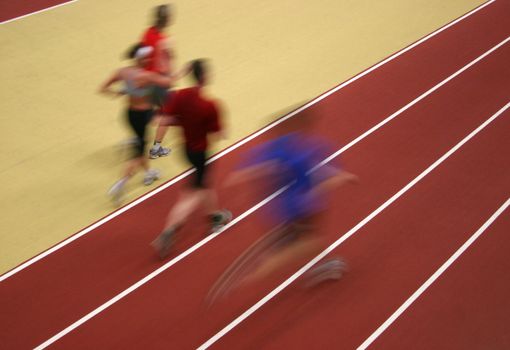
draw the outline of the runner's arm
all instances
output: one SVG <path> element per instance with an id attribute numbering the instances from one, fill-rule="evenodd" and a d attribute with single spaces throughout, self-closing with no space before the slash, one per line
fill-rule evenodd
<path id="1" fill-rule="evenodd" d="M 99 92 L 106 95 L 114 96 L 114 97 L 123 95 L 124 94 L 120 91 L 116 91 L 112 89 L 111 90 L 111 85 L 121 80 L 121 70 L 118 70 L 108 79 L 100 86 Z"/>
<path id="2" fill-rule="evenodd" d="M 147 72 L 146 84 L 144 85 L 156 85 L 165 88 L 169 88 L 173 83 L 176 79 L 172 77 L 170 77 L 156 73 L 152 72 Z"/>
<path id="3" fill-rule="evenodd" d="M 224 186 L 228 187 L 241 184 L 246 182 L 250 182 L 263 177 L 270 175 L 274 173 L 275 165 L 274 161 L 269 160 L 261 163 L 255 164 L 235 171 L 229 175 L 224 182 Z"/>
<path id="4" fill-rule="evenodd" d="M 189 64 L 185 64 L 180 70 L 173 74 L 171 76 L 174 82 L 181 79 L 191 72 L 191 65 Z"/>
<path id="5" fill-rule="evenodd" d="M 332 190 L 345 184 L 359 184 L 359 177 L 353 174 L 343 170 L 339 170 L 335 175 L 331 176 L 318 184 L 315 189 L 318 192 L 328 192 Z"/>
<path id="6" fill-rule="evenodd" d="M 207 125 L 208 139 L 212 142 L 217 142 L 227 138 L 226 132 L 223 123 L 222 116 L 223 114 L 222 109 L 217 100 L 212 106 L 212 110 L 210 116 L 207 121 Z"/>

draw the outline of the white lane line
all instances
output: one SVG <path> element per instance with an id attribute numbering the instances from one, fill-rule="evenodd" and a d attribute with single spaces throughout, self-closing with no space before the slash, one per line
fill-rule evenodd
<path id="1" fill-rule="evenodd" d="M 197 349 L 204 350 L 208 348 L 238 325 L 269 301 L 273 298 L 321 260 L 358 231 L 386 208 L 394 202 L 454 153 L 463 145 L 467 142 L 498 117 L 510 107 L 510 101 L 495 114 L 478 127 L 419 175 L 380 206 L 332 244 L 281 284 L 221 330 Z"/>
<path id="2" fill-rule="evenodd" d="M 283 192 L 287 188 L 285 187 L 271 195 L 235 219 L 219 231 L 206 237 L 206 238 L 171 260 L 165 264 L 125 290 L 96 309 L 80 319 L 57 334 L 40 345 L 35 348 L 35 350 L 44 349 L 53 343 L 106 309 L 126 296 L 169 268 L 219 235 L 224 231 L 228 229 L 264 205 Z"/>
<path id="3" fill-rule="evenodd" d="M 313 105 L 325 98 L 375 70 L 433 37 L 489 5 L 495 2 L 495 0 L 490 0 L 471 11 L 439 29 L 426 36 L 413 44 L 405 48 L 366 70 L 362 72 L 331 90 L 319 96 L 315 99 L 296 110 L 273 122 L 267 126 L 224 150 L 220 152 L 208 160 L 208 164 L 229 153 L 281 123 Z M 114 212 L 90 226 L 80 231 L 72 236 L 49 249 L 32 258 L 13 269 L 0 276 L 0 282 L 8 278 L 81 237 L 118 216 L 128 210 L 160 192 L 171 186 L 177 182 L 191 174 L 193 171 L 189 170 L 152 191 Z"/>
<path id="4" fill-rule="evenodd" d="M 464 15 L 442 27 L 407 47 L 355 76 L 327 92 L 319 96 L 313 100 L 294 111 L 272 123 L 241 141 L 233 146 L 233 149 L 229 148 L 222 152 L 221 152 L 210 160 L 213 161 L 234 149 L 237 148 L 270 129 L 288 119 L 317 103 L 366 75 L 367 75 L 380 67 L 412 49 L 461 21 L 496 1 L 497 0 L 490 0 Z"/>
<path id="5" fill-rule="evenodd" d="M 0 25 L 5 24 L 21 19 L 40 13 L 44 12 L 63 6 L 79 1 L 77 0 L 72 0 L 62 3 L 49 7 L 36 11 L 20 16 L 13 18 L 0 22 Z"/>
<path id="6" fill-rule="evenodd" d="M 361 140 L 381 127 L 426 97 L 474 65 L 510 41 L 510 37 L 507 38 L 480 56 L 468 64 L 421 95 L 401 108 L 397 111 L 352 141 L 317 165 L 318 168 L 329 162 Z"/>
<path id="7" fill-rule="evenodd" d="M 422 285 L 414 293 L 372 334 L 356 349 L 360 350 L 364 350 L 372 344 L 396 319 L 418 298 L 426 291 L 428 287 L 438 279 L 471 245 L 475 240 L 479 238 L 492 223 L 507 209 L 510 204 L 510 197 L 462 246 Z"/>
<path id="8" fill-rule="evenodd" d="M 191 247 L 141 280 L 110 300 L 54 336 L 44 343 L 40 345 L 41 349 L 51 344 L 112 305 L 149 281 L 158 275 L 214 238 L 267 203 L 286 189 L 286 186 L 268 197 L 238 217 L 234 220 L 222 230 L 213 235 L 211 235 Z M 510 37 L 504 41 L 488 51 L 441 82 L 385 119 L 374 127 L 346 145 L 318 165 L 313 170 L 320 166 L 322 166 L 366 137 L 377 130 L 416 103 L 456 76 L 498 48 L 510 39 Z"/>

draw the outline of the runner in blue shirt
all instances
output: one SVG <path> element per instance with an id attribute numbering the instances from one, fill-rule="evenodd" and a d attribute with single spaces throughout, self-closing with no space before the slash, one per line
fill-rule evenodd
<path id="1" fill-rule="evenodd" d="M 315 256 L 324 246 L 323 239 L 315 233 L 322 212 L 326 209 L 325 196 L 334 188 L 345 183 L 354 183 L 359 180 L 356 176 L 342 169 L 338 162 L 336 167 L 324 161 L 333 153 L 327 142 L 311 134 L 309 116 L 300 116 L 288 123 L 287 128 L 275 139 L 258 146 L 248 153 L 240 167 L 230 178 L 229 185 L 233 185 L 263 179 L 271 194 L 283 188 L 286 189 L 264 207 L 274 229 L 262 237 L 236 260 L 211 289 L 208 297 L 209 302 L 213 302 L 241 283 L 260 280 L 290 261 Z M 322 263 L 309 273 L 308 284 L 314 284 L 329 279 L 339 279 L 346 267 L 342 259 L 334 258 Z"/>

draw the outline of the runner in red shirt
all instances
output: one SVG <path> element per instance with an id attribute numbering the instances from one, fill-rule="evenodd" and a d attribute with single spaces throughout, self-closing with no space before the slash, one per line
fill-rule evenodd
<path id="1" fill-rule="evenodd" d="M 172 52 L 166 35 L 164 32 L 170 21 L 170 10 L 168 5 L 161 5 L 155 8 L 155 12 L 154 25 L 146 30 L 142 37 L 141 43 L 145 46 L 149 46 L 154 49 L 149 57 L 150 61 L 146 68 L 147 70 L 166 75 L 170 74 L 170 60 L 172 57 Z"/>
<path id="2" fill-rule="evenodd" d="M 217 104 L 203 95 L 202 87 L 207 83 L 207 70 L 203 60 L 195 60 L 190 66 L 192 75 L 196 82 L 196 86 L 175 92 L 171 99 L 163 106 L 162 112 L 165 116 L 165 125 L 179 125 L 182 129 L 184 137 L 186 158 L 195 170 L 189 188 L 184 191 L 180 199 L 171 210 L 164 230 L 152 244 L 158 250 L 161 258 L 166 257 L 175 238 L 175 234 L 188 218 L 199 206 L 203 206 L 211 221 L 212 232 L 215 232 L 231 220 L 232 214 L 226 210 L 218 210 L 215 190 L 209 188 L 206 179 L 206 161 L 209 142 L 208 135 L 213 134 L 222 134 L 222 129 Z"/>
<path id="3" fill-rule="evenodd" d="M 174 58 L 174 54 L 172 46 L 168 37 L 164 32 L 165 28 L 169 25 L 171 17 L 170 5 L 161 5 L 155 8 L 154 17 L 154 24 L 146 30 L 142 37 L 141 41 L 142 45 L 152 47 L 153 51 L 149 57 L 149 63 L 146 69 L 155 73 L 170 76 L 174 82 L 184 76 L 188 71 L 187 66 L 176 73 L 171 66 Z M 170 149 L 160 146 L 168 127 L 160 122 L 157 129 L 154 143 L 150 151 L 150 158 L 155 159 L 159 157 L 166 156 L 170 153 Z M 154 85 L 153 90 L 153 102 L 155 106 L 160 107 L 164 104 L 169 95 L 168 90 Z"/>

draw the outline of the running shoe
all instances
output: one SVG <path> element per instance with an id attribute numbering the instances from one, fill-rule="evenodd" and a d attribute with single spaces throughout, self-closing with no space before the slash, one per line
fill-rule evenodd
<path id="1" fill-rule="evenodd" d="M 347 270 L 347 264 L 342 260 L 338 258 L 334 258 L 323 263 L 313 269 L 308 273 L 306 285 L 308 287 L 312 287 L 326 281 L 331 280 L 339 280 Z"/>
<path id="2" fill-rule="evenodd" d="M 171 149 L 160 146 L 158 149 L 152 148 L 150 150 L 150 159 L 156 159 L 160 157 L 164 157 L 169 155 L 171 151 Z"/>
<path id="3" fill-rule="evenodd" d="M 111 198 L 115 206 L 119 206 L 121 205 L 124 193 L 124 188 L 125 180 L 122 179 L 118 181 L 109 189 L 108 194 Z"/>
<path id="4" fill-rule="evenodd" d="M 174 227 L 164 230 L 151 244 L 157 251 L 161 259 L 166 258 L 169 254 L 172 246 L 175 240 L 175 233 L 176 231 Z"/>
<path id="5" fill-rule="evenodd" d="M 211 215 L 211 229 L 210 234 L 216 233 L 232 220 L 233 215 L 232 214 L 229 210 L 223 209 Z"/>
<path id="6" fill-rule="evenodd" d="M 143 181 L 144 185 L 148 186 L 152 184 L 152 183 L 160 178 L 160 171 L 156 169 L 149 169 L 146 173 Z"/>

